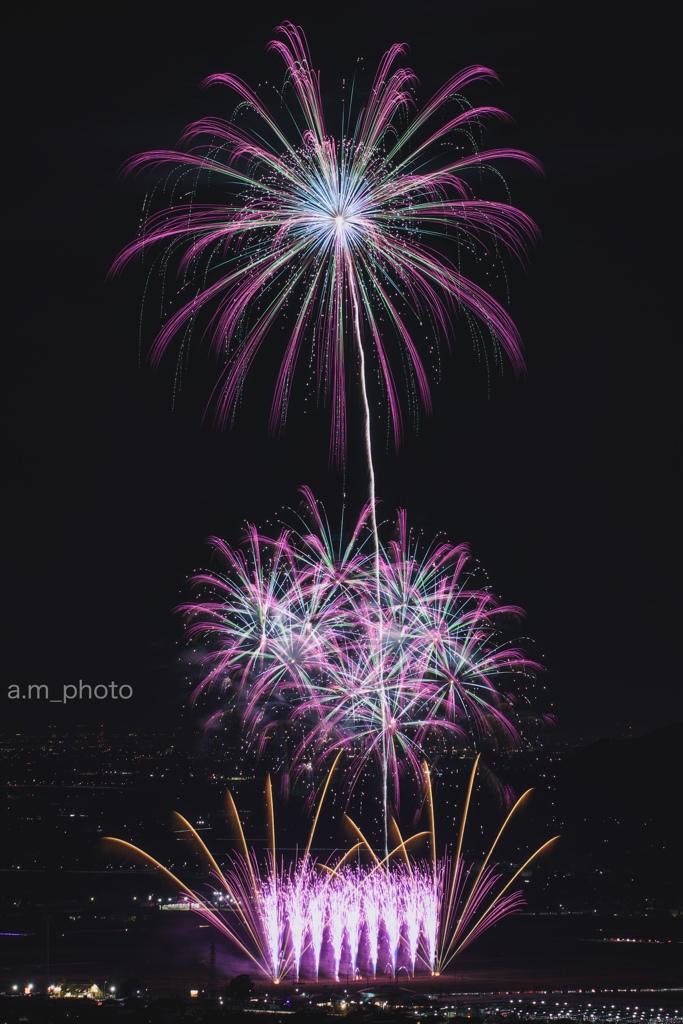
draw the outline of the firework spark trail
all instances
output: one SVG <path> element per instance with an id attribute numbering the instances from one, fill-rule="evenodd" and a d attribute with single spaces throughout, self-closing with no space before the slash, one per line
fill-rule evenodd
<path id="1" fill-rule="evenodd" d="M 349 273 L 350 288 L 353 312 L 353 326 L 359 354 L 361 388 L 364 412 L 364 431 L 369 480 L 369 507 L 373 538 L 375 594 L 377 611 L 381 608 L 381 574 L 380 545 L 377 521 L 377 509 L 374 466 L 372 454 L 370 409 L 367 391 L 366 368 L 360 323 L 359 303 L 353 275 Z M 388 853 L 388 790 L 389 756 L 386 730 L 389 719 L 386 696 L 383 660 L 382 614 L 377 614 L 377 628 L 373 635 L 373 640 L 370 653 L 376 664 L 377 693 L 381 717 L 381 744 L 382 796 L 384 811 L 384 839 L 385 853 Z M 348 249 L 345 253 L 345 263 L 351 263 Z"/>
<path id="2" fill-rule="evenodd" d="M 242 550 L 233 551 L 220 539 L 213 542 L 226 568 L 200 574 L 194 581 L 199 594 L 183 607 L 190 642 L 204 645 L 203 674 L 195 695 L 217 688 L 243 718 L 247 740 L 261 754 L 274 730 L 287 728 L 294 741 L 289 765 L 295 773 L 313 761 L 322 764 L 343 749 L 348 753 L 346 771 L 351 790 L 372 757 L 392 781 L 392 800 L 398 805 L 400 775 L 406 767 L 422 785 L 424 748 L 433 736 L 449 737 L 460 745 L 478 747 L 486 737 L 519 738 L 511 717 L 516 713 L 510 690 L 515 678 L 528 678 L 539 668 L 522 650 L 504 640 L 500 627 L 508 617 L 521 615 L 519 608 L 500 605 L 487 586 L 482 586 L 465 546 L 440 542 L 426 548 L 411 539 L 404 513 L 399 514 L 397 539 L 380 549 L 380 595 L 375 594 L 375 554 L 369 550 L 368 508 L 362 514 L 345 549 L 335 552 L 325 516 L 309 490 L 304 491 L 307 509 L 299 531 L 285 526 L 277 537 L 265 537 L 250 526 Z"/>

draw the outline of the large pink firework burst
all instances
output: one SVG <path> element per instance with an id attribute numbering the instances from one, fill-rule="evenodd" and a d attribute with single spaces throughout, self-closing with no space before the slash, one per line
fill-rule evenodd
<path id="1" fill-rule="evenodd" d="M 218 538 L 212 539 L 222 567 L 194 577 L 198 597 L 182 606 L 190 642 L 203 646 L 203 673 L 195 694 L 216 689 L 241 716 L 248 743 L 261 755 L 283 726 L 293 738 L 288 768 L 296 772 L 309 763 L 324 763 L 344 749 L 347 777 L 351 788 L 372 761 L 392 780 L 394 803 L 398 802 L 400 776 L 407 770 L 418 780 L 422 778 L 422 761 L 433 737 L 450 738 L 457 747 L 478 748 L 485 740 L 517 740 L 516 709 L 520 679 L 530 679 L 540 667 L 521 648 L 505 639 L 504 620 L 522 615 L 520 608 L 501 604 L 483 583 L 466 546 L 441 541 L 426 547 L 411 538 L 404 513 L 399 513 L 394 540 L 374 551 L 366 507 L 345 547 L 336 546 L 323 511 L 309 490 L 304 489 L 306 511 L 297 529 L 283 527 L 278 535 L 270 538 L 249 527 L 242 547 L 234 550 Z"/>
<path id="2" fill-rule="evenodd" d="M 397 445 L 404 429 L 397 366 L 404 368 L 410 414 L 431 406 L 426 359 L 439 338 L 450 343 L 463 323 L 478 342 L 505 353 L 517 371 L 523 366 L 518 333 L 503 305 L 471 278 L 465 264 L 483 260 L 494 268 L 502 250 L 521 258 L 537 232 L 530 218 L 507 201 L 480 198 L 475 190 L 484 180 L 500 183 L 499 161 L 518 161 L 538 170 L 538 162 L 529 154 L 510 148 L 480 149 L 484 123 L 507 115 L 493 106 L 471 106 L 461 92 L 476 81 L 496 79 L 493 72 L 479 65 L 466 68 L 447 81 L 420 110 L 414 101 L 415 74 L 399 64 L 406 47 L 394 44 L 381 59 L 367 99 L 354 121 L 348 116 L 337 139 L 327 130 L 318 74 L 314 69 L 302 29 L 284 22 L 270 46 L 285 64 L 285 84 L 276 114 L 250 86 L 232 74 L 213 74 L 204 84 L 225 86 L 237 100 L 231 118 L 203 118 L 185 129 L 179 150 L 157 150 L 132 157 L 127 169 L 169 168 L 168 176 L 153 190 L 139 236 L 120 253 L 113 271 L 153 249 L 157 253 L 152 269 L 164 275 L 177 268 L 180 283 L 166 289 L 178 298 L 151 347 L 151 362 L 156 365 L 175 341 L 183 353 L 189 333 L 197 329 L 207 336 L 221 368 L 212 398 L 219 423 L 231 420 L 247 377 L 264 342 L 280 347 L 271 418 L 273 429 L 285 424 L 297 366 L 309 366 L 331 411 L 332 457 L 342 459 L 345 453 L 347 377 L 359 370 L 369 435 L 366 357 L 373 353 Z"/>

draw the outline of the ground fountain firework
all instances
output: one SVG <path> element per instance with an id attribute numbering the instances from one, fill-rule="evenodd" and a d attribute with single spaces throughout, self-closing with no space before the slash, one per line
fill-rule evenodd
<path id="1" fill-rule="evenodd" d="M 522 892 L 512 888 L 523 871 L 555 841 L 549 839 L 508 876 L 492 859 L 504 831 L 529 794 L 525 793 L 513 806 L 480 864 L 466 863 L 462 848 L 478 758 L 471 773 L 457 842 L 438 856 L 429 770 L 423 765 L 431 828 L 404 838 L 392 819 L 398 845 L 386 856 L 380 858 L 353 820 L 346 819 L 360 840 L 332 863 L 319 862 L 312 852 L 314 833 L 335 766 L 327 778 L 305 850 L 290 863 L 277 854 L 271 779 L 265 781 L 271 846 L 264 857 L 248 847 L 234 801 L 227 796 L 240 847 L 221 868 L 189 821 L 177 814 L 182 829 L 189 831 L 208 861 L 213 879 L 209 896 L 189 887 L 149 854 L 120 839 L 107 840 L 152 864 L 177 886 L 194 911 L 230 941 L 249 961 L 276 984 L 288 977 L 330 978 L 391 975 L 440 974 L 478 937 L 503 918 L 525 906 Z M 432 855 L 425 860 L 412 855 L 413 846 L 427 839 Z"/>

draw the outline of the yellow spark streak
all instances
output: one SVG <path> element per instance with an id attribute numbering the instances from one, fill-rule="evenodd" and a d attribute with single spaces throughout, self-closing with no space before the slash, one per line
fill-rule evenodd
<path id="1" fill-rule="evenodd" d="M 271 851 L 273 876 L 276 872 L 276 851 L 275 830 L 274 809 L 272 789 L 270 774 L 266 775 L 266 803 L 267 807 L 268 823 Z"/>
<path id="2" fill-rule="evenodd" d="M 385 857 L 380 861 L 370 874 L 382 867 L 397 853 L 411 843 L 429 834 L 429 831 L 423 831 L 413 835 L 403 842 L 403 839 L 400 845 L 389 851 Z"/>
<path id="3" fill-rule="evenodd" d="M 317 807 L 304 856 L 304 861 L 308 858 L 313 840 L 319 817 L 333 773 L 343 752 L 340 750 L 333 763 L 324 786 L 318 807 Z"/>
<path id="4" fill-rule="evenodd" d="M 455 886 L 457 878 L 457 866 L 460 860 L 464 835 L 475 777 L 480 757 L 479 753 L 475 760 L 471 771 L 465 803 L 463 811 L 455 855 L 453 862 L 454 867 L 446 905 L 446 910 L 445 921 L 447 925 L 451 922 L 452 908 Z"/>
<path id="5" fill-rule="evenodd" d="M 430 841 L 432 860 L 434 882 L 436 885 L 437 867 L 436 834 L 433 798 L 431 783 L 431 778 L 428 765 L 425 759 L 423 762 L 423 768 L 426 786 L 426 796 L 429 809 L 430 829 Z"/>
<path id="6" fill-rule="evenodd" d="M 229 887 L 226 879 L 218 864 L 204 842 L 195 829 L 179 812 L 173 812 L 176 819 L 191 832 L 209 861 L 213 869 L 226 889 L 230 888 Z"/>
<path id="7" fill-rule="evenodd" d="M 405 862 L 410 874 L 413 875 L 412 867 L 408 856 L 407 849 L 398 825 L 392 814 L 390 821 L 397 835 L 400 847 L 402 851 Z"/>
<path id="8" fill-rule="evenodd" d="M 151 855 L 127 841 L 112 837 L 105 837 L 104 841 L 118 844 L 145 860 L 159 870 L 175 884 L 181 891 L 189 894 L 201 905 L 205 913 L 220 930 L 243 951 L 255 965 L 262 970 L 262 966 L 240 939 L 215 912 L 200 895 L 184 883 L 159 861 Z M 242 913 L 238 903 L 228 886 L 227 889 L 235 903 L 240 917 L 253 939 L 253 931 Z M 203 844 L 200 839 L 201 845 L 206 849 Z"/>
<path id="9" fill-rule="evenodd" d="M 496 847 L 506 827 L 516 812 L 533 790 L 529 789 L 522 794 L 511 809 L 499 831 L 483 862 L 477 875 L 470 894 L 463 910 L 463 915 L 469 904 L 470 897 L 475 890 L 480 879 L 493 854 Z"/>
<path id="10" fill-rule="evenodd" d="M 247 846 L 240 818 L 232 795 L 228 790 L 227 794 L 228 808 L 232 813 L 233 820 L 236 825 L 242 846 L 245 862 L 247 866 L 254 891 L 258 889 L 254 873 L 251 858 Z"/>
<path id="11" fill-rule="evenodd" d="M 473 931 L 477 928 L 479 921 L 484 920 L 496 906 L 510 887 L 531 862 L 539 856 L 553 843 L 561 836 L 558 835 L 547 841 L 533 853 L 513 875 L 502 889 L 491 902 L 484 912 L 477 915 L 477 919 L 473 925 L 455 949 L 451 951 L 455 934 L 445 953 L 439 960 L 440 971 L 443 971 L 465 946 L 468 942 Z"/>
<path id="12" fill-rule="evenodd" d="M 360 838 L 363 844 L 369 852 L 376 863 L 377 867 L 381 866 L 381 862 L 375 853 L 371 845 L 360 829 L 350 817 L 345 814 L 344 818 L 352 827 Z"/>

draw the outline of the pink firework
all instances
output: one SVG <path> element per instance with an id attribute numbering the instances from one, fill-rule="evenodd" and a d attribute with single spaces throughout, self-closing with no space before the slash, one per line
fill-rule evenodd
<path id="1" fill-rule="evenodd" d="M 171 205 L 147 210 L 140 235 L 123 250 L 113 266 L 114 273 L 149 250 L 159 250 L 154 266 L 164 275 L 176 267 L 180 284 L 168 289 L 181 297 L 151 346 L 151 361 L 157 365 L 175 341 L 182 354 L 188 335 L 197 329 L 208 336 L 221 370 L 212 396 L 218 423 L 231 420 L 255 360 L 266 340 L 281 351 L 270 420 L 274 430 L 285 424 L 297 366 L 311 366 L 317 387 L 331 409 L 333 458 L 342 459 L 345 451 L 347 378 L 359 372 L 368 417 L 366 357 L 375 357 L 397 445 L 403 431 L 403 413 L 396 367 L 400 363 L 407 377 L 408 408 L 414 419 L 420 406 L 430 409 L 429 373 L 421 350 L 429 351 L 440 337 L 450 344 L 462 323 L 481 345 L 491 341 L 519 371 L 523 366 L 517 329 L 500 303 L 468 276 L 464 263 L 484 260 L 494 267 L 500 250 L 521 258 L 537 231 L 531 219 L 506 201 L 479 198 L 474 189 L 485 180 L 500 184 L 499 161 L 516 161 L 538 170 L 538 162 L 529 154 L 510 148 L 479 149 L 484 123 L 507 116 L 494 106 L 472 107 L 461 92 L 476 81 L 496 79 L 495 73 L 481 66 L 468 67 L 448 80 L 420 110 L 414 103 L 415 73 L 399 64 L 406 47 L 394 44 L 381 59 L 365 105 L 335 139 L 327 129 L 320 88 L 303 31 L 286 21 L 269 47 L 285 62 L 285 80 L 276 115 L 250 86 L 230 73 L 212 75 L 204 84 L 226 87 L 235 99 L 229 117 L 202 119 L 185 129 L 179 150 L 153 150 L 130 159 L 127 169 L 169 168 L 169 179 L 157 190 Z M 285 333 L 278 329 L 284 318 L 290 323 Z"/>
<path id="2" fill-rule="evenodd" d="M 448 738 L 461 747 L 479 746 L 486 738 L 516 740 L 515 698 L 510 691 L 520 679 L 530 678 L 539 666 L 500 633 L 505 619 L 522 614 L 518 608 L 500 605 L 488 587 L 482 586 L 466 547 L 439 542 L 424 550 L 411 540 L 404 513 L 399 513 L 397 538 L 376 553 L 372 548 L 367 508 L 360 517 L 348 546 L 337 552 L 321 508 L 308 490 L 304 491 L 311 525 L 297 530 L 287 527 L 270 539 L 250 526 L 243 547 L 234 551 L 222 541 L 213 542 L 226 568 L 196 576 L 197 599 L 182 606 L 190 642 L 204 646 L 203 675 L 195 694 L 216 690 L 242 718 L 248 743 L 261 755 L 272 737 L 284 726 L 294 740 L 289 767 L 296 771 L 313 761 L 323 763 L 344 749 L 347 775 L 351 788 L 372 759 L 381 767 L 383 776 L 392 779 L 394 804 L 398 804 L 400 775 L 406 770 L 422 780 L 422 759 L 432 737 Z"/>

